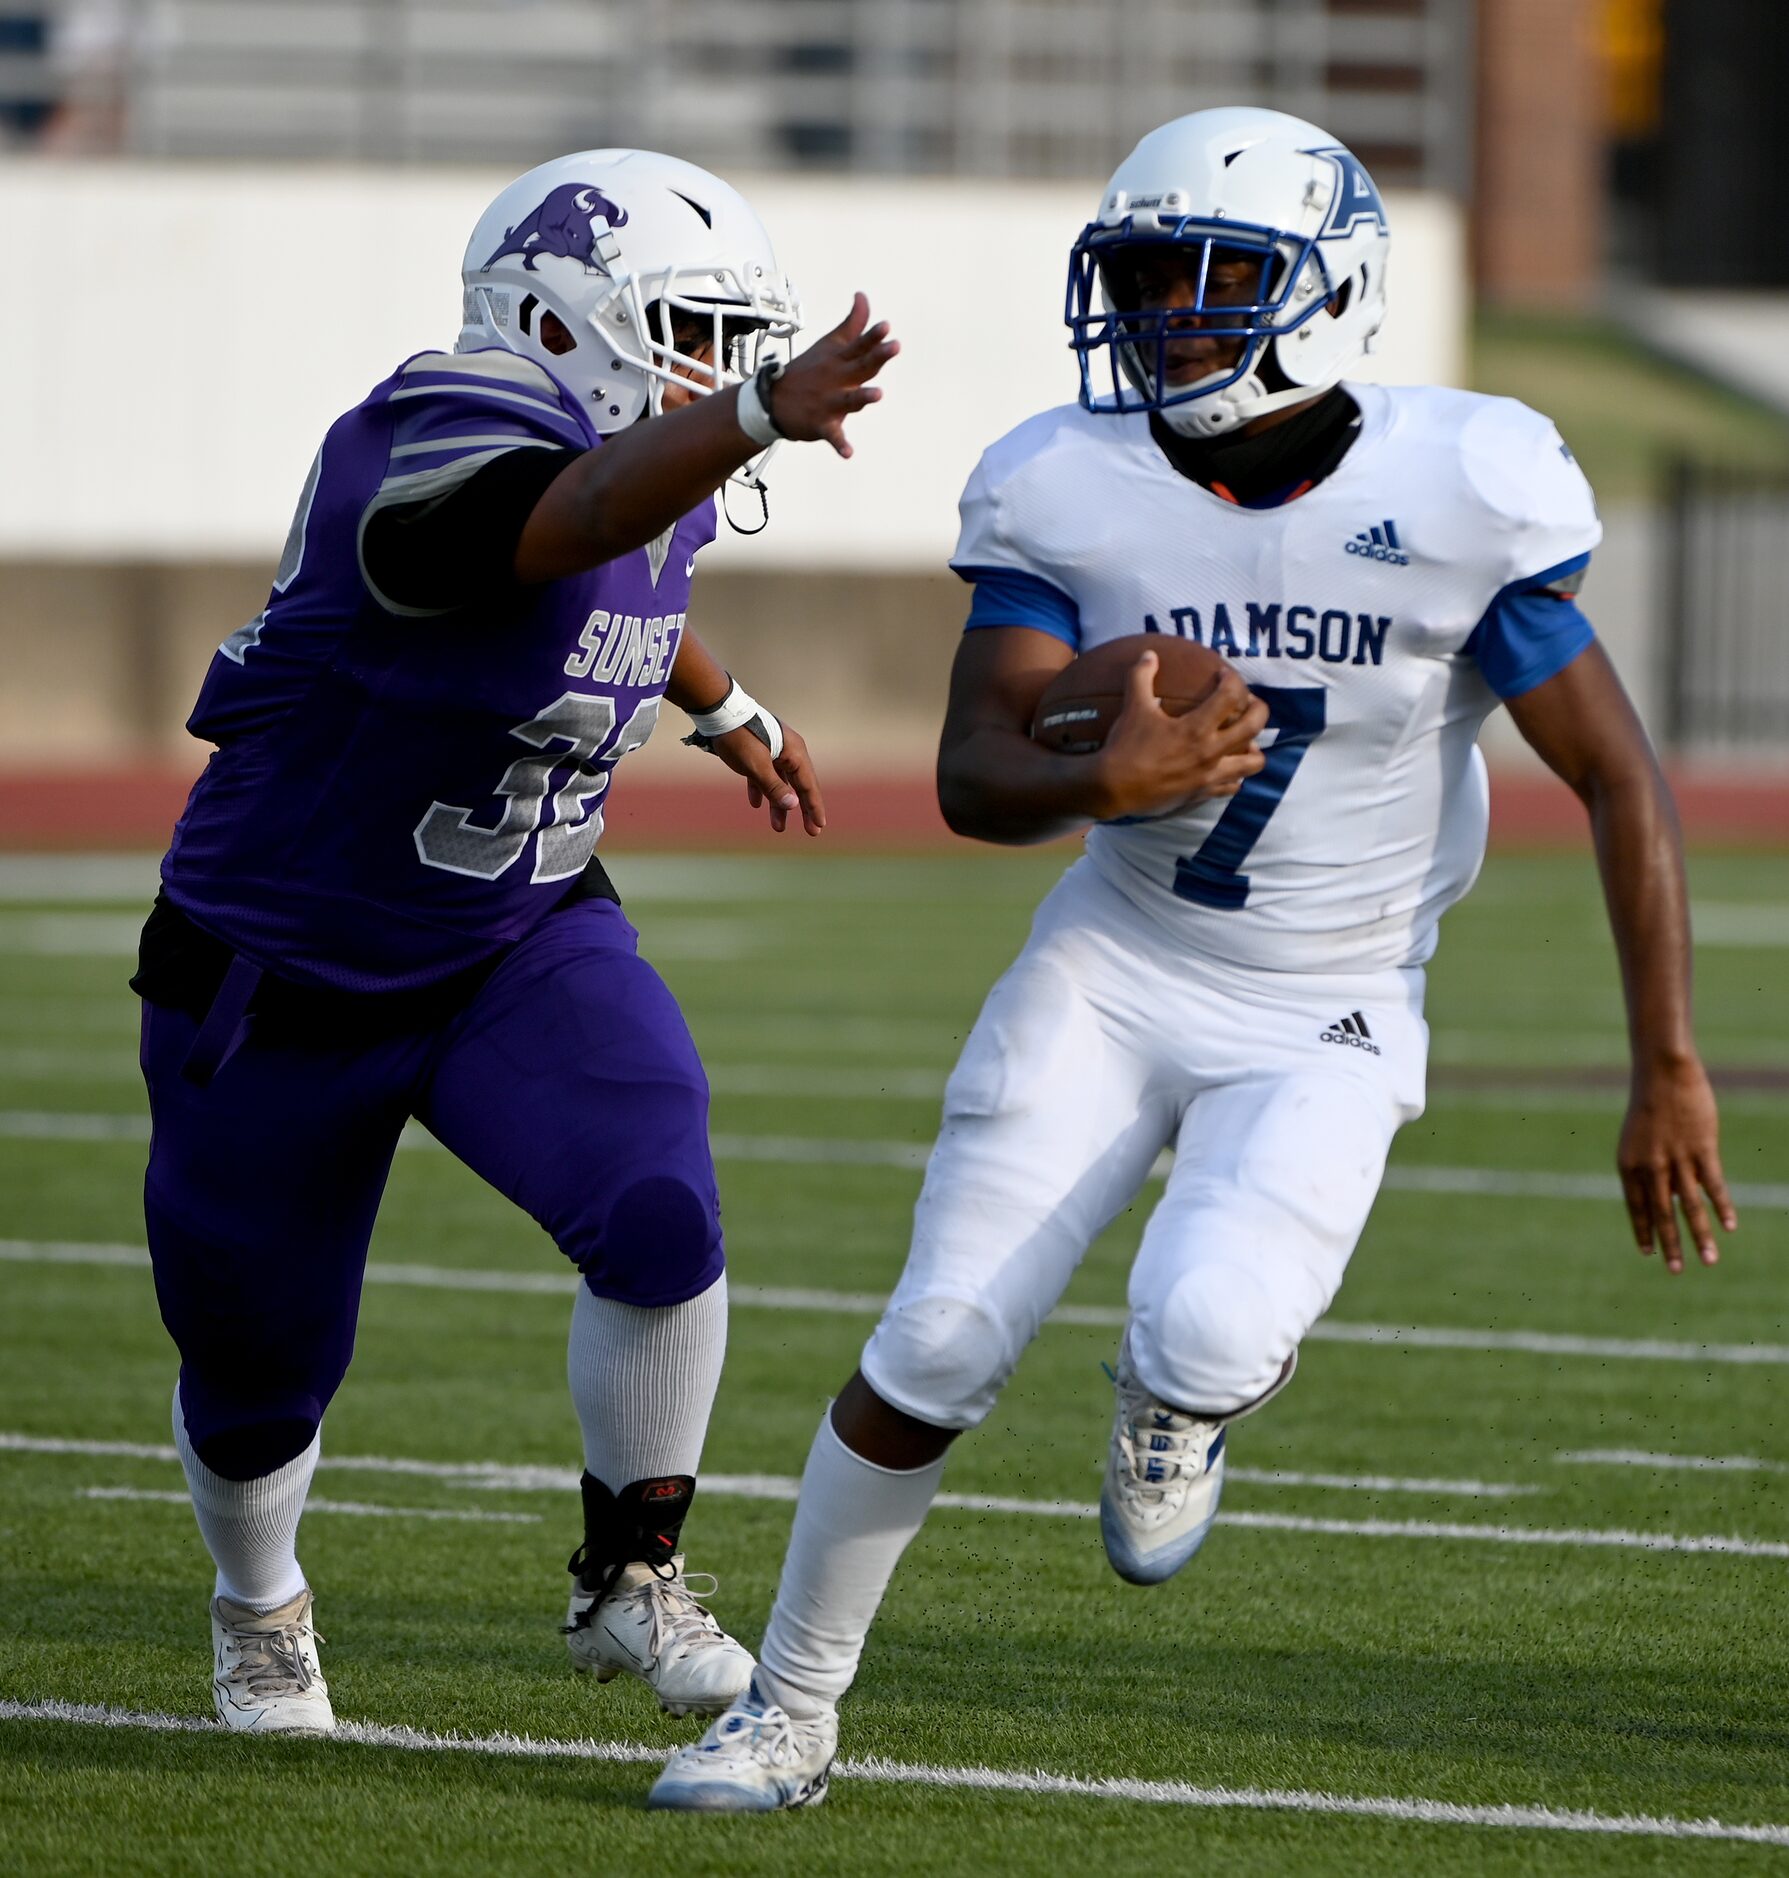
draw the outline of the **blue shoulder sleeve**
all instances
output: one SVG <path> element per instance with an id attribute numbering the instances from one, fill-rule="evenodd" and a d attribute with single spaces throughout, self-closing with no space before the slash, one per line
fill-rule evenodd
<path id="1" fill-rule="evenodd" d="M 958 566 L 953 570 L 973 587 L 973 599 L 965 630 L 1016 625 L 1042 630 L 1078 650 L 1082 641 L 1078 605 L 1068 594 L 1039 577 L 1010 568 Z"/>
<path id="2" fill-rule="evenodd" d="M 1503 700 L 1521 696 L 1560 672 L 1594 640 L 1594 631 L 1574 599 L 1590 556 L 1585 554 L 1512 583 L 1498 593 L 1466 642 L 1466 648 L 1489 685 Z"/>

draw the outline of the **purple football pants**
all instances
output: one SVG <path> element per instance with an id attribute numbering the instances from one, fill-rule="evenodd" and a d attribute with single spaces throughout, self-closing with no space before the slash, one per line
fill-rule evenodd
<path id="1" fill-rule="evenodd" d="M 185 1011 L 144 1004 L 141 1057 L 154 1119 L 144 1203 L 160 1313 L 181 1354 L 181 1401 L 193 1446 L 216 1472 L 239 1478 L 266 1472 L 306 1447 L 351 1360 L 368 1242 L 399 1135 L 409 1117 L 545 1227 L 596 1295 L 649 1307 L 676 1304 L 707 1290 L 724 1266 L 717 1191 L 707 1134 L 708 1086 L 691 1037 L 670 990 L 637 951 L 635 931 L 614 903 L 587 899 L 557 911 L 514 949 L 462 1010 L 432 1027 L 395 1033 L 256 1036 L 257 1018 L 204 1087 L 181 1076 L 200 1024 Z"/>

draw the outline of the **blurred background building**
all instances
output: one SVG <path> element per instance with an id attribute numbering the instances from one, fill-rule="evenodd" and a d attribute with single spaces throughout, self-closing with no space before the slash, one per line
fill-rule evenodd
<path id="1" fill-rule="evenodd" d="M 1789 223 L 1773 201 L 1776 94 L 1789 67 L 1785 0 L 37 0 L 0 0 L 0 222 L 19 282 L 41 281 L 44 296 L 0 363 L 0 771 L 31 779 L 26 797 L 0 787 L 0 838 L 29 839 L 16 803 L 69 799 L 77 771 L 194 768 L 179 722 L 212 646 L 259 606 L 304 466 L 325 424 L 408 351 L 452 341 L 459 242 L 506 175 L 569 147 L 635 142 L 673 150 L 739 180 L 760 207 L 820 324 L 863 284 L 910 346 L 849 467 L 786 451 L 763 541 L 728 540 L 698 593 L 700 627 L 823 742 L 835 724 L 844 759 L 878 772 L 925 770 L 962 595 L 945 571 L 956 491 L 981 445 L 1027 411 L 1074 394 L 1059 321 L 1063 257 L 1105 174 L 1145 129 L 1220 102 L 1264 102 L 1318 121 L 1354 147 L 1393 196 L 1395 314 L 1377 370 L 1389 379 L 1454 378 L 1523 397 L 1554 414 L 1603 493 L 1608 535 L 1589 599 L 1656 733 L 1688 757 L 1758 765 L 1789 754 L 1789 485 Z"/>

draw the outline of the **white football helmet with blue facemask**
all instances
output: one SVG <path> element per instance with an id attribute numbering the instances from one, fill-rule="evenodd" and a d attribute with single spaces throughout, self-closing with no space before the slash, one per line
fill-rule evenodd
<path id="1" fill-rule="evenodd" d="M 1172 430 L 1188 437 L 1215 437 L 1336 384 L 1367 351 L 1383 320 L 1389 232 L 1382 200 L 1366 169 L 1352 153 L 1319 127 L 1273 110 L 1230 106 L 1186 115 L 1148 134 L 1112 175 L 1096 217 L 1074 245 L 1066 317 L 1081 367 L 1081 402 L 1094 411 L 1156 411 Z M 1144 309 L 1131 270 L 1139 249 L 1172 246 L 1190 258 L 1197 289 L 1190 305 Z M 1169 386 L 1167 344 L 1195 316 L 1201 335 L 1242 342 L 1237 362 L 1187 386 Z M 1205 302 L 1213 257 L 1259 262 L 1259 288 L 1245 303 Z"/>
<path id="2" fill-rule="evenodd" d="M 540 165 L 511 183 L 489 206 L 474 229 L 463 263 L 464 321 L 456 351 L 507 348 L 541 364 L 580 401 L 598 434 L 610 434 L 660 410 L 663 388 L 675 377 L 707 392 L 749 376 L 766 359 L 784 354 L 800 323 L 799 305 L 758 217 L 737 190 L 694 164 L 653 152 L 618 148 L 580 152 Z M 575 343 L 570 351 L 555 351 L 542 342 L 542 313 L 553 312 Z M 691 346 L 707 349 L 708 361 L 694 357 Z"/>

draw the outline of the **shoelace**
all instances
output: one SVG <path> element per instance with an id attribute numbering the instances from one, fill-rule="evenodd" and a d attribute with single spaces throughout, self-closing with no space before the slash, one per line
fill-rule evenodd
<path id="1" fill-rule="evenodd" d="M 1122 1428 L 1118 1437 L 1127 1465 L 1117 1484 L 1120 1494 L 1128 1500 L 1158 1507 L 1170 1492 L 1198 1478 L 1204 1471 L 1198 1451 L 1199 1435 L 1209 1425 L 1162 1409 L 1147 1393 L 1133 1386 L 1121 1385 Z M 1160 1479 L 1145 1479 L 1143 1468 L 1152 1463 L 1162 1468 Z M 1169 1445 L 1158 1449 L 1147 1444 L 1154 1439 L 1164 1439 Z"/>
<path id="2" fill-rule="evenodd" d="M 649 1617 L 648 1652 L 655 1657 L 661 1653 L 667 1638 L 687 1650 L 725 1643 L 725 1636 L 713 1616 L 697 1599 L 690 1578 L 707 1580 L 706 1596 L 712 1597 L 719 1589 L 719 1581 L 711 1574 L 701 1573 L 669 1578 L 656 1577 L 637 1588 L 630 1597 L 646 1599 Z"/>
<path id="3" fill-rule="evenodd" d="M 302 1649 L 303 1632 L 297 1625 L 286 1625 L 274 1631 L 232 1631 L 237 1653 L 237 1666 L 250 1693 L 257 1696 L 305 1692 L 315 1679 Z"/>
<path id="4" fill-rule="evenodd" d="M 776 1767 L 791 1766 L 802 1758 L 802 1750 L 792 1718 L 779 1705 L 771 1704 L 759 1710 L 730 1711 L 719 1724 L 714 1742 L 708 1751 Z"/>

